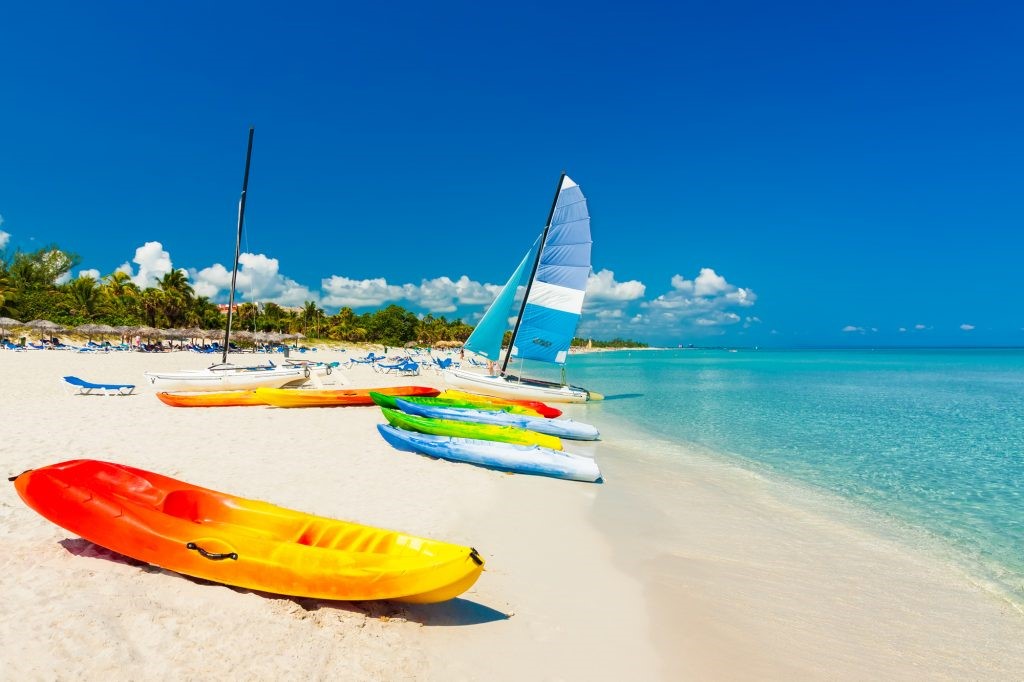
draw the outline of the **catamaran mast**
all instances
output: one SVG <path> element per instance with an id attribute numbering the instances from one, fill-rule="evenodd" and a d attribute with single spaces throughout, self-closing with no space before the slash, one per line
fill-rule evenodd
<path id="1" fill-rule="evenodd" d="M 230 291 L 222 358 L 222 363 L 227 363 L 227 358 L 234 302 L 236 281 L 238 267 L 246 201 L 247 187 L 249 176 L 254 130 L 252 125 L 249 130 L 244 174 L 241 193 L 239 202 L 236 245 L 233 266 Z"/>
<path id="2" fill-rule="evenodd" d="M 560 176 L 554 197 L 541 238 L 540 243 L 527 285 L 520 309 L 511 335 L 509 348 L 505 355 L 500 372 L 501 376 L 505 374 L 516 339 L 525 308 L 527 303 L 534 279 L 536 275 L 553 217 L 557 202 L 563 182 L 567 173 L 563 170 Z"/>

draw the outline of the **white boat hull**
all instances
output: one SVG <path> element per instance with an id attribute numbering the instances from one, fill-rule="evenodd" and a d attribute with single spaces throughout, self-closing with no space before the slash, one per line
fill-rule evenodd
<path id="1" fill-rule="evenodd" d="M 441 372 L 446 385 L 453 388 L 483 395 L 513 400 L 531 400 L 545 402 L 583 403 L 589 400 L 589 393 L 585 390 L 568 386 L 539 386 L 534 384 L 512 381 L 500 376 L 478 374 L 464 370 L 452 369 Z"/>
<path id="2" fill-rule="evenodd" d="M 155 390 L 166 392 L 195 392 L 244 390 L 262 387 L 280 388 L 289 385 L 298 385 L 308 380 L 310 374 L 303 366 L 277 366 L 273 367 L 242 367 L 223 369 L 184 370 L 168 372 L 144 372 L 145 378 Z"/>
<path id="3" fill-rule="evenodd" d="M 593 482 L 601 481 L 601 473 L 596 462 L 591 458 L 536 446 L 527 446 L 483 440 L 432 435 L 408 431 L 380 423 L 377 428 L 386 441 L 398 449 L 421 453 L 451 461 L 463 462 L 495 469 L 520 473 L 550 476 L 570 480 Z"/>

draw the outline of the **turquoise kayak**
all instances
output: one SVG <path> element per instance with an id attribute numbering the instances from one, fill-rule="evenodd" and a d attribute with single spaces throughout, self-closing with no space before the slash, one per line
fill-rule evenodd
<path id="1" fill-rule="evenodd" d="M 399 409 L 409 414 L 425 417 L 475 423 L 511 426 L 569 439 L 578 440 L 599 440 L 600 434 L 595 426 L 566 419 L 548 419 L 541 417 L 533 417 L 501 411 L 483 410 L 427 404 L 396 398 L 395 402 Z"/>
<path id="2" fill-rule="evenodd" d="M 591 458 L 537 446 L 522 445 L 475 439 L 433 435 L 406 430 L 379 423 L 377 428 L 383 438 L 395 448 L 451 461 L 468 463 L 489 468 L 517 473 L 549 476 L 557 478 L 587 482 L 600 482 L 601 474 L 596 462 Z"/>

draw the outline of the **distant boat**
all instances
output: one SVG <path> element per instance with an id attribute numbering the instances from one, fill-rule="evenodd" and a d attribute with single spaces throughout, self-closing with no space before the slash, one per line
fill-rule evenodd
<path id="1" fill-rule="evenodd" d="M 590 220 L 586 199 L 578 185 L 562 172 L 545 228 L 489 308 L 465 344 L 465 348 L 495 363 L 501 358 L 501 345 L 516 292 L 530 266 L 526 289 L 513 329 L 509 351 L 505 355 L 499 372 L 486 375 L 460 369 L 445 370 L 442 375 L 447 386 L 480 394 L 504 398 L 576 403 L 603 399 L 600 394 L 567 384 L 565 380 L 565 362 L 581 314 L 587 283 L 591 270 L 591 245 Z M 561 368 L 563 381 L 556 383 L 507 374 L 510 358 L 551 363 Z"/>
<path id="2" fill-rule="evenodd" d="M 250 126 L 242 188 L 239 203 L 236 244 L 223 349 L 222 362 L 205 369 L 162 372 L 145 372 L 144 376 L 151 385 L 161 392 L 222 391 L 253 389 L 260 387 L 273 387 L 278 388 L 288 385 L 298 385 L 308 380 L 312 373 L 329 373 L 326 367 L 314 369 L 298 364 L 275 365 L 271 363 L 249 366 L 238 366 L 227 362 L 235 291 L 251 157 L 254 129 Z"/>

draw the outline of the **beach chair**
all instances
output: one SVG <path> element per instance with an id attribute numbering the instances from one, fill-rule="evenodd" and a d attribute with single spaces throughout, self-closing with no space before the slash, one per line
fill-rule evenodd
<path id="1" fill-rule="evenodd" d="M 346 362 L 345 367 L 350 368 L 356 364 L 368 364 L 372 366 L 376 369 L 376 363 L 385 359 L 384 356 L 377 356 L 371 351 L 365 358 L 349 358 Z"/>
<path id="2" fill-rule="evenodd" d="M 420 374 L 419 369 L 419 364 L 413 361 L 409 358 L 404 358 L 393 364 L 386 364 L 378 363 L 373 366 L 376 372 L 388 374 L 392 373 L 404 376 L 417 376 Z"/>
<path id="3" fill-rule="evenodd" d="M 437 370 L 443 370 L 448 369 L 453 367 L 454 361 L 452 358 L 445 358 L 439 359 L 431 356 L 431 358 L 436 366 Z"/>
<path id="4" fill-rule="evenodd" d="M 102 394 L 108 396 L 119 395 L 124 396 L 129 395 L 134 391 L 135 385 L 131 384 L 101 384 L 89 382 L 74 376 L 64 376 L 63 381 L 74 390 L 77 395 L 87 395 Z"/>

